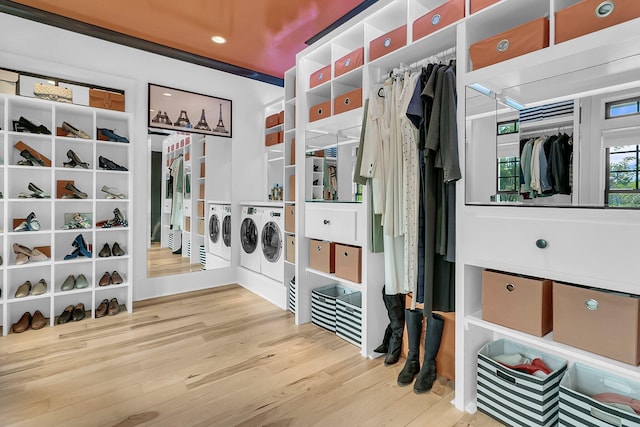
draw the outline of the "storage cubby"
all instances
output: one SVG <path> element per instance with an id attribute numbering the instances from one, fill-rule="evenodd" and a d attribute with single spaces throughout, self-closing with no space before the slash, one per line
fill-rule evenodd
<path id="1" fill-rule="evenodd" d="M 7 232 L 17 236 L 36 233 L 50 233 L 52 229 L 51 214 L 51 204 L 49 200 L 33 200 L 25 199 L 9 203 L 7 207 L 8 211 L 7 218 Z M 40 231 L 21 231 L 17 232 L 13 231 L 16 225 L 25 220 L 30 213 L 33 212 L 40 225 Z"/>
<path id="2" fill-rule="evenodd" d="M 92 203 L 90 200 L 76 199 L 60 199 L 55 201 L 55 209 L 53 215 L 53 222 L 52 226 L 57 232 L 64 233 L 68 233 L 89 232 L 95 225 L 95 216 L 93 210 Z M 90 227 L 86 228 L 63 228 L 68 224 L 72 227 L 73 214 L 79 213 L 84 217 L 88 218 L 90 222 Z"/>
<path id="3" fill-rule="evenodd" d="M 35 247 L 51 247 L 51 235 L 40 233 L 31 233 L 23 235 L 18 235 L 18 232 L 7 236 L 7 242 L 8 244 L 7 249 L 9 253 L 4 261 L 3 265 L 7 264 L 12 268 L 29 268 L 46 263 L 50 263 L 51 259 L 39 261 L 30 259 L 24 264 L 16 265 L 16 255 L 13 250 L 13 244 L 16 243 L 27 247 L 32 250 Z"/>
<path id="4" fill-rule="evenodd" d="M 128 144 L 112 142 L 108 142 L 96 141 L 96 151 L 95 164 L 97 170 L 106 170 L 111 173 L 127 173 L 127 171 L 114 170 L 104 169 L 100 167 L 99 161 L 99 157 L 102 156 L 118 165 L 129 169 L 129 160 L 128 162 L 129 149 Z"/>
<path id="5" fill-rule="evenodd" d="M 55 262 L 76 263 L 91 262 L 93 257 L 95 256 L 95 249 L 92 244 L 93 242 L 93 233 L 90 231 L 77 230 L 76 233 L 57 233 L 55 236 L 54 246 L 55 245 Z M 83 237 L 87 248 L 92 254 L 91 258 L 81 255 L 71 259 L 65 260 L 64 257 L 71 254 L 76 250 L 76 246 L 73 245 L 74 241 L 80 234 Z"/>
<path id="6" fill-rule="evenodd" d="M 90 289 L 89 292 L 67 292 L 57 295 L 54 302 L 54 312 L 52 321 L 53 321 L 54 326 L 63 327 L 67 324 L 85 321 L 92 318 L 92 295 Z M 84 305 L 85 313 L 85 317 L 78 321 L 70 320 L 65 324 L 58 324 L 57 322 L 58 318 L 68 306 L 73 305 L 75 307 L 81 303 Z"/>
<path id="7" fill-rule="evenodd" d="M 52 284 L 51 265 L 40 265 L 34 264 L 31 268 L 13 269 L 9 270 L 7 274 L 7 286 L 5 287 L 7 294 L 7 299 L 11 301 L 18 301 L 22 300 L 26 301 L 31 299 L 48 298 L 52 292 L 53 287 Z M 45 294 L 39 295 L 29 295 L 24 297 L 16 298 L 15 295 L 18 288 L 27 281 L 31 282 L 32 287 L 43 278 L 47 283 L 47 290 Z"/>
<path id="8" fill-rule="evenodd" d="M 94 125 L 94 116 L 92 111 L 77 105 L 56 105 L 54 121 L 54 129 L 51 129 L 53 135 L 57 135 L 56 128 L 62 128 L 63 123 L 65 122 L 74 128 L 85 133 L 89 136 L 88 140 L 96 139 Z M 84 139 L 77 136 L 70 135 L 64 134 L 66 135 L 60 135 L 76 139 Z"/>
<path id="9" fill-rule="evenodd" d="M 98 165 L 94 162 L 94 145 L 93 141 L 80 139 L 57 137 L 55 143 L 55 160 L 54 164 L 56 168 L 62 168 L 74 170 L 94 170 Z M 75 154 L 81 162 L 88 163 L 88 167 L 86 169 L 82 166 L 68 167 L 72 165 L 65 166 L 65 163 L 71 163 L 73 158 L 68 155 L 69 151 Z"/>
<path id="10" fill-rule="evenodd" d="M 3 330 L 3 334 L 13 333 L 12 329 L 12 325 L 17 322 L 25 312 L 29 312 L 32 317 L 36 310 L 39 310 L 48 321 L 47 326 L 51 325 L 51 298 L 38 298 L 36 299 L 30 299 L 22 301 L 21 299 L 7 301 L 5 306 L 6 326 Z M 36 333 L 39 331 L 29 328 L 24 333 Z"/>
<path id="11" fill-rule="evenodd" d="M 23 117 L 28 120 L 36 126 L 41 125 L 45 126 L 52 135 L 55 135 L 55 128 L 53 125 L 53 102 L 36 100 L 25 98 L 13 98 L 8 107 L 7 130 L 15 131 L 13 123 Z M 48 136 L 46 135 L 37 134 L 45 138 Z M 27 133 L 21 133 L 19 134 L 34 135 Z"/>
<path id="12" fill-rule="evenodd" d="M 54 280 L 52 288 L 54 289 L 55 294 L 62 294 L 66 295 L 68 294 L 83 293 L 87 292 L 91 293 L 93 287 L 97 286 L 97 280 L 94 275 L 92 263 L 87 262 L 82 263 L 60 263 L 55 266 Z M 80 274 L 83 274 L 86 278 L 89 284 L 88 288 L 81 288 L 79 289 L 75 287 L 72 289 L 63 291 L 61 288 L 63 284 L 70 275 L 76 280 Z"/>
<path id="13" fill-rule="evenodd" d="M 34 169 L 45 167 L 50 167 L 53 154 L 51 139 L 51 135 L 43 135 L 35 134 L 10 132 L 7 139 L 8 150 L 5 165 L 18 165 L 18 161 L 27 159 L 20 155 L 21 151 L 26 148 L 30 151 L 33 156 L 43 156 L 47 159 L 42 159 L 42 157 L 36 157 L 43 160 L 44 164 L 34 162 L 32 166 L 20 166 L 22 167 Z"/>

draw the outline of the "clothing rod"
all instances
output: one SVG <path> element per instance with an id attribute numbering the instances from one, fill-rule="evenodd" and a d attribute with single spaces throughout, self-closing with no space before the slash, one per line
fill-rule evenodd
<path id="1" fill-rule="evenodd" d="M 527 135 L 548 134 L 554 134 L 569 128 L 573 131 L 573 125 L 561 125 L 563 126 L 552 127 L 554 128 L 534 129 L 522 131 L 520 133 L 521 136 Z"/>
<path id="2" fill-rule="evenodd" d="M 456 59 L 456 48 L 457 47 L 453 46 L 412 63 L 408 66 L 401 62 L 399 67 L 393 69 L 389 74 L 391 76 L 395 76 L 402 75 L 406 71 L 410 71 L 415 70 L 429 63 L 445 62 L 452 59 Z"/>

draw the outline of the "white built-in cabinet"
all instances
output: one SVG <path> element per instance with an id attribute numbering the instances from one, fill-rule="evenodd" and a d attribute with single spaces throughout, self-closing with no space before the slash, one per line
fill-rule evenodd
<path id="1" fill-rule="evenodd" d="M 313 160 L 306 159 L 306 153 L 328 146 L 353 148 L 360 133 L 362 107 L 310 121 L 310 108 L 330 101 L 332 111 L 334 98 L 361 87 L 364 101 L 372 84 L 381 81 L 395 66 L 415 66 L 418 61 L 456 50 L 457 66 L 459 155 L 464 178 L 457 183 L 456 321 L 456 392 L 454 404 L 459 409 L 475 412 L 477 351 L 487 342 L 506 337 L 573 361 L 580 361 L 627 377 L 640 378 L 639 368 L 555 342 L 552 334 L 539 338 L 482 320 L 482 270 L 488 268 L 640 295 L 634 266 L 639 254 L 636 243 L 640 237 L 640 211 L 591 208 L 585 194 L 600 194 L 603 179 L 579 186 L 564 207 L 516 206 L 497 206 L 472 200 L 478 189 L 476 162 L 490 161 L 488 170 L 496 174 L 496 133 L 474 134 L 465 109 L 472 117 L 473 101 L 466 101 L 466 87 L 478 83 L 499 97 L 507 93 L 517 98 L 518 88 L 523 87 L 522 102 L 528 102 L 524 94 L 536 94 L 527 106 L 575 98 L 576 112 L 563 126 L 571 125 L 581 144 L 594 151 L 602 151 L 602 129 L 594 127 L 592 118 L 608 98 L 601 95 L 617 91 L 639 92 L 640 36 L 637 19 L 562 43 L 555 43 L 555 12 L 575 4 L 579 0 L 502 0 L 470 15 L 471 0 L 465 1 L 465 18 L 414 41 L 413 21 L 443 4 L 445 0 L 382 0 L 297 55 L 294 89 L 291 76 L 285 78 L 285 107 L 295 103 L 296 187 L 296 323 L 305 323 L 311 320 L 311 290 L 330 283 L 340 283 L 363 293 L 362 356 L 376 356 L 371 350 L 379 344 L 388 319 L 380 296 L 384 278 L 382 255 L 371 253 L 368 190 L 363 191 L 362 204 L 345 199 L 330 202 L 313 201 Z M 473 43 L 541 17 L 550 18 L 550 47 L 473 71 L 468 49 Z M 309 268 L 309 238 L 362 245 L 362 283 L 353 283 Z M 364 65 L 310 88 L 310 75 L 329 65 L 333 73 L 337 59 L 358 48 L 364 48 Z M 376 59 L 370 60 L 370 41 L 404 25 L 407 44 Z M 580 162 L 581 151 L 574 159 L 576 181 L 579 175 L 603 172 L 602 156 Z M 496 123 L 505 103 L 494 103 L 495 111 L 485 111 Z M 546 239 L 547 247 L 541 250 L 535 242 Z M 640 123 L 628 122 L 628 129 L 640 129 Z M 337 174 L 339 179 L 351 180 L 350 173 Z"/>
<path id="2" fill-rule="evenodd" d="M 132 116 L 126 113 L 8 95 L 0 95 L 0 166 L 0 254 L 2 258 L 0 269 L 0 318 L 3 336 L 11 332 L 11 327 L 26 311 L 32 314 L 39 309 L 48 320 L 49 327 L 56 325 L 56 319 L 67 306 L 83 303 L 88 317 L 95 317 L 95 308 L 105 299 L 117 298 L 122 310 L 132 311 L 132 237 L 130 220 L 133 216 L 131 198 L 133 188 L 130 169 L 134 163 L 132 157 Z M 31 248 L 40 247 L 51 253 L 46 261 L 29 261 L 25 264 L 16 265 L 16 255 L 13 251 L 14 242 Z M 15 145 L 22 142 L 51 161 L 51 166 L 20 166 L 17 162 L 24 159 Z M 16 289 L 28 279 L 34 286 L 41 278 L 47 282 L 47 291 L 42 295 L 15 298 Z M 15 132 L 13 125 L 21 116 L 33 122 L 45 125 L 53 135 Z M 74 251 L 73 241 L 80 233 L 91 248 L 92 258 L 81 256 L 67 260 L 63 258 Z M 58 181 L 71 181 L 78 190 L 87 194 L 87 198 L 59 198 Z M 33 211 L 41 226 L 40 231 L 13 231 L 15 222 L 28 216 Z M 90 140 L 56 135 L 56 128 L 61 126 L 64 121 L 89 134 Z M 69 275 L 77 276 L 83 273 L 90 284 L 87 288 L 62 291 L 61 285 Z M 73 213 L 80 213 L 91 219 L 90 228 L 70 229 L 63 228 Z M 129 139 L 130 143 L 98 140 L 97 128 L 105 128 Z M 130 225 L 104 228 L 96 223 L 114 218 L 116 207 Z M 97 285 L 104 273 L 117 271 L 123 279 L 123 284 L 103 286 Z M 125 252 L 123 256 L 99 257 L 98 253 L 106 242 L 111 249 L 116 241 Z M 20 198 L 19 193 L 30 194 L 29 182 L 50 194 L 51 198 Z M 90 166 L 86 169 L 65 167 L 70 150 Z M 101 156 L 125 167 L 127 171 L 102 169 L 98 165 Z M 119 190 L 126 198 L 108 199 L 103 185 Z"/>

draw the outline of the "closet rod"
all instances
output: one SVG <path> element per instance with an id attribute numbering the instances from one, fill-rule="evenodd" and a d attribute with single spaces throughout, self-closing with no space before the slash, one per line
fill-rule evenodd
<path id="1" fill-rule="evenodd" d="M 522 131 L 520 132 L 520 136 L 538 135 L 545 134 L 552 134 L 559 133 L 568 129 L 573 130 L 573 125 L 564 125 L 555 127 L 552 128 L 534 129 Z"/>
<path id="2" fill-rule="evenodd" d="M 456 59 L 456 48 L 457 47 L 453 46 L 424 58 L 417 61 L 413 63 L 408 66 L 401 62 L 399 67 L 394 69 L 390 72 L 390 76 L 401 76 L 406 71 L 413 71 L 417 70 L 423 66 L 431 63 L 446 62 L 453 59 Z"/>

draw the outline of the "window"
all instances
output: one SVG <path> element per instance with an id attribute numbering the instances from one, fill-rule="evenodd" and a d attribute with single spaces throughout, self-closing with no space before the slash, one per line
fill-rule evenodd
<path id="1" fill-rule="evenodd" d="M 499 122 L 497 125 L 497 135 L 503 135 L 517 133 L 519 132 L 519 120 L 513 120 L 509 121 Z"/>
<path id="2" fill-rule="evenodd" d="M 607 149 L 607 183 L 605 193 L 607 205 L 611 207 L 632 207 L 636 208 L 640 207 L 639 165 L 640 153 L 640 145 L 628 145 L 626 146 L 615 146 Z"/>
<path id="3" fill-rule="evenodd" d="M 514 202 L 519 200 L 520 175 L 519 171 L 520 165 L 519 157 L 504 157 L 498 159 L 497 166 L 497 194 L 496 201 L 501 202 Z"/>
<path id="4" fill-rule="evenodd" d="M 615 101 L 609 102 L 605 104 L 605 118 L 608 119 L 620 117 L 640 114 L 640 96 L 635 98 Z"/>

